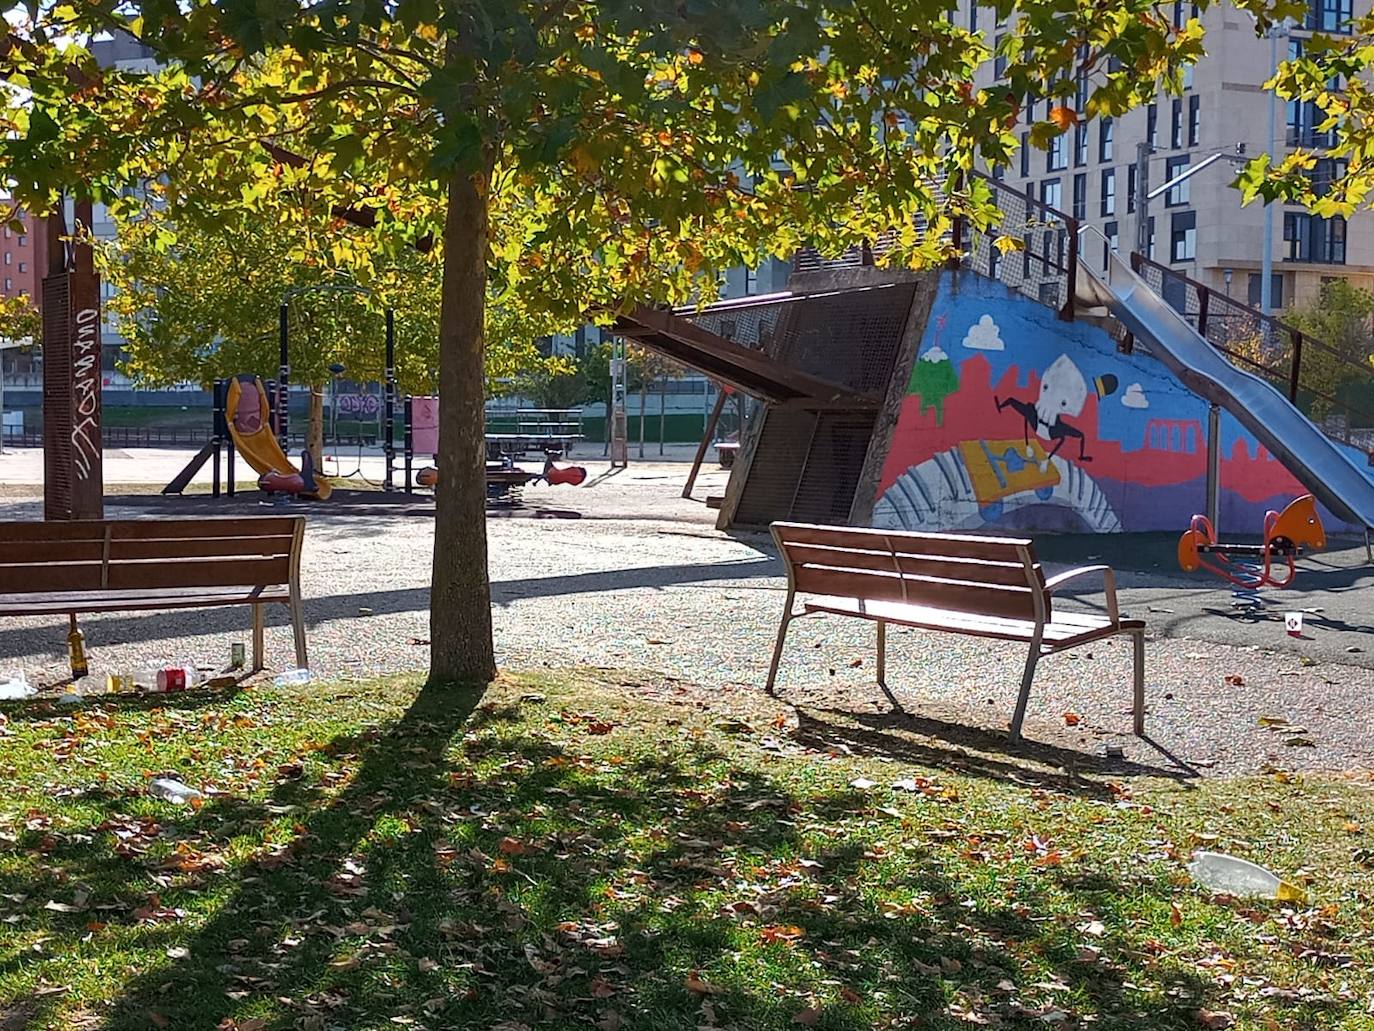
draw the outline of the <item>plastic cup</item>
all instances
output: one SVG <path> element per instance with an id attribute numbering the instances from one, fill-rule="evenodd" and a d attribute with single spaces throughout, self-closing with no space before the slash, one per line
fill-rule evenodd
<path id="1" fill-rule="evenodd" d="M 1303 636 L 1303 614 L 1300 610 L 1296 612 L 1285 612 L 1284 617 L 1286 633 L 1291 637 L 1299 638 Z"/>

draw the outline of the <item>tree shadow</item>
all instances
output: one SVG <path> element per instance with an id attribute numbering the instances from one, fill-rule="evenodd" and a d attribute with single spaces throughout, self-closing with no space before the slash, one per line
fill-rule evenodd
<path id="1" fill-rule="evenodd" d="M 265 1015 L 271 1027 L 383 1026 L 392 1017 L 430 1028 L 489 1027 L 690 1029 L 719 1017 L 729 1026 L 788 1029 L 805 1000 L 746 971 L 740 929 L 781 976 L 860 986 L 865 998 L 822 1004 L 818 1026 L 844 1031 L 873 1026 L 868 995 L 885 992 L 887 1009 L 930 1014 L 929 1027 L 967 1027 L 957 1009 L 979 998 L 1001 1007 L 1010 1023 L 1040 1026 L 1036 1014 L 1018 1015 L 1003 983 L 1029 953 L 1048 955 L 1077 1005 L 1100 1014 L 1103 1027 L 1191 1028 L 1196 1002 L 1214 990 L 1199 980 L 1183 1005 L 1129 985 L 1123 971 L 1077 963 L 1073 927 L 1042 917 L 1038 886 L 1019 886 L 1017 896 L 969 908 L 967 861 L 919 842 L 885 858 L 860 819 L 848 835 L 816 836 L 813 819 L 836 820 L 872 805 L 850 789 L 814 791 L 722 752 L 708 741 L 667 741 L 623 759 L 587 748 L 571 735 L 581 716 L 550 711 L 546 733 L 521 726 L 527 701 L 484 704 L 481 690 L 429 684 L 398 720 L 383 729 L 338 735 L 320 747 L 322 758 L 353 762 L 353 778 L 332 795 L 324 780 L 299 777 L 277 782 L 264 802 L 224 798 L 162 816 L 153 839 L 227 848 L 247 837 L 267 839 L 248 860 L 222 868 L 181 871 L 140 911 L 103 917 L 145 951 L 179 941 L 173 911 L 187 890 L 218 892 L 218 907 L 174 959 L 131 975 L 104 1021 L 110 1031 L 159 1026 L 206 1030 Z M 130 820 L 128 795 L 89 788 L 90 826 L 55 845 L 45 862 L 62 873 L 50 882 L 4 887 L 33 894 L 82 883 L 94 898 L 125 898 L 141 860 L 108 848 L 110 823 Z M 1077 908 L 1144 894 L 1166 909 L 1171 885 L 1127 886 L 1103 873 L 1075 884 L 1061 877 L 1054 888 L 1081 896 Z M 886 864 L 883 891 L 914 900 L 895 912 L 860 884 L 876 862 Z M 57 931 L 76 942 L 90 913 L 55 915 Z M 0 979 L 36 959 L 17 950 L 0 954 Z M 25 1013 L 37 1024 L 57 1001 L 38 998 Z M 1149 1009 L 1156 1023 L 1136 1025 L 1124 1015 Z M 1007 772 L 991 764 L 965 772 L 1000 778 Z M 295 824 L 285 837 L 268 828 L 282 819 Z M 19 845 L 39 845 L 40 826 Z"/>

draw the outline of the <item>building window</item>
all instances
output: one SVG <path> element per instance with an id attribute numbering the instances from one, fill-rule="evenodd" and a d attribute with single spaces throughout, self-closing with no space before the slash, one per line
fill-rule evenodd
<path id="1" fill-rule="evenodd" d="M 968 26 L 970 32 L 976 32 L 978 27 L 978 4 L 972 2 L 969 9 Z"/>
<path id="2" fill-rule="evenodd" d="M 25 274 L 27 271 L 27 263 L 23 262 L 18 262 L 18 270 L 20 274 Z"/>
<path id="3" fill-rule="evenodd" d="M 1088 128 L 1085 122 L 1080 122 L 1075 125 L 1074 134 L 1074 167 L 1084 167 L 1088 162 Z"/>
<path id="4" fill-rule="evenodd" d="M 1105 239 L 1103 253 L 1103 271 L 1108 270 L 1110 253 L 1118 249 L 1119 239 L 1118 223 L 1113 221 L 1105 224 L 1103 232 Z"/>
<path id="5" fill-rule="evenodd" d="M 1046 171 L 1050 172 L 1061 171 L 1068 167 L 1068 140 L 1066 136 L 1060 135 L 1052 138 L 1046 157 Z"/>
<path id="6" fill-rule="evenodd" d="M 17 245 L 20 247 L 27 247 L 27 235 L 20 235 L 17 240 Z"/>
<path id="7" fill-rule="evenodd" d="M 1197 95 L 1191 95 L 1188 99 L 1188 146 L 1197 146 L 1200 141 L 1200 102 L 1201 98 Z"/>
<path id="8" fill-rule="evenodd" d="M 11 278 L 5 278 L 4 283 L 4 288 L 6 292 L 12 291 L 13 283 Z"/>
<path id="9" fill-rule="evenodd" d="M 1257 308 L 1261 306 L 1262 296 L 1262 274 L 1250 273 L 1248 277 L 1247 296 L 1247 303 L 1251 306 Z M 1283 308 L 1283 274 L 1276 273 L 1271 275 L 1271 308 L 1276 311 Z"/>
<path id="10" fill-rule="evenodd" d="M 1101 191 L 1100 200 L 1100 215 L 1106 217 L 1115 215 L 1116 211 L 1115 180 L 1115 170 L 1110 168 L 1102 171 L 1100 182 Z"/>
<path id="11" fill-rule="evenodd" d="M 1062 204 L 1062 192 L 1060 179 L 1056 178 L 1042 181 L 1040 191 L 1040 199 L 1043 205 L 1058 210 Z"/>
<path id="12" fill-rule="evenodd" d="M 1183 66 L 1182 77 L 1182 87 L 1186 90 L 1192 89 L 1194 84 L 1194 66 L 1191 62 Z M 1197 18 L 1196 9 L 1193 16 Z"/>
<path id="13" fill-rule="evenodd" d="M 5 226 L 3 229 L 3 234 L 5 239 L 11 238 L 12 233 L 9 226 Z"/>
<path id="14" fill-rule="evenodd" d="M 1351 0 L 1310 0 L 1305 26 L 1309 30 L 1331 33 L 1349 34 L 1351 32 L 1352 4 Z"/>
<path id="15" fill-rule="evenodd" d="M 1006 36 L 1003 34 L 998 34 L 995 39 L 995 45 L 994 74 L 996 79 L 1000 80 L 1004 78 L 1007 65 L 1007 58 L 1001 53 Z"/>
<path id="16" fill-rule="evenodd" d="M 1086 218 L 1087 202 L 1087 174 L 1080 173 L 1073 176 L 1073 202 L 1072 217 L 1081 221 Z"/>
<path id="17" fill-rule="evenodd" d="M 1170 262 L 1193 261 L 1196 255 L 1196 220 L 1194 211 L 1176 212 L 1171 217 Z"/>
<path id="18" fill-rule="evenodd" d="M 1321 158 L 1316 161 L 1315 166 L 1310 174 L 1310 179 L 1314 194 L 1319 197 L 1328 194 L 1336 183 L 1344 179 L 1347 173 L 1348 163 L 1345 159 Z"/>
<path id="19" fill-rule="evenodd" d="M 1158 142 L 1158 110 L 1156 104 L 1152 103 L 1147 106 L 1147 121 L 1146 140 L 1152 148 L 1157 146 Z"/>
<path id="20" fill-rule="evenodd" d="M 1030 153 L 1029 132 L 1022 132 L 1020 138 L 1020 174 L 1023 178 L 1029 176 L 1030 172 Z"/>
<path id="21" fill-rule="evenodd" d="M 1138 170 L 1135 164 L 1127 165 L 1126 211 L 1129 215 L 1135 211 L 1136 203 L 1136 194 L 1138 187 Z"/>
<path id="22" fill-rule="evenodd" d="M 4 264 L 7 266 L 12 264 L 13 257 L 12 252 L 6 251 L 4 254 Z"/>
<path id="23" fill-rule="evenodd" d="M 1107 162 L 1113 159 L 1113 122 L 1111 118 L 1102 119 L 1099 137 L 1099 161 Z"/>
<path id="24" fill-rule="evenodd" d="M 1189 201 L 1189 179 L 1186 179 L 1165 191 L 1165 206 L 1171 206 L 1186 205 Z M 1184 156 L 1167 159 L 1165 169 L 1165 182 L 1171 180 L 1189 167 L 1189 156 Z"/>
<path id="25" fill-rule="evenodd" d="M 1329 264 L 1345 264 L 1346 220 L 1339 216 L 1327 219 L 1303 213 L 1287 212 L 1284 216 L 1283 238 L 1288 245 L 1287 260 Z"/>
<path id="26" fill-rule="evenodd" d="M 1183 131 L 1183 112 L 1181 99 L 1174 99 L 1171 103 L 1171 112 L 1170 147 L 1176 149 L 1182 147 L 1184 138 Z"/>
<path id="27" fill-rule="evenodd" d="M 758 291 L 757 274 L 757 270 L 753 268 L 746 268 L 744 274 L 744 291 L 745 295 L 755 295 Z"/>

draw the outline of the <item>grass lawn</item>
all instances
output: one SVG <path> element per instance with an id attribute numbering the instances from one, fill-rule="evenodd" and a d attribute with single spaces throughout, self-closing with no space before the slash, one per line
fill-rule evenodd
<path id="1" fill-rule="evenodd" d="M 3 707 L 0 728 L 0 1028 L 443 1028 L 756 1029 L 833 1028 L 1374 1028 L 1374 785 L 1366 778 L 1174 782 L 1020 776 L 1017 763 L 920 766 L 803 741 L 791 709 L 753 696 L 726 697 L 642 675 L 590 672 L 507 677 L 484 694 L 420 688 L 411 680 L 112 699 L 68 710 L 43 703 Z M 1182 864 L 1199 845 L 1252 857 L 1309 887 L 1308 905 L 1215 898 L 1189 884 Z M 178 807 L 147 796 L 147 778 L 168 772 L 207 791 L 203 805 Z"/>

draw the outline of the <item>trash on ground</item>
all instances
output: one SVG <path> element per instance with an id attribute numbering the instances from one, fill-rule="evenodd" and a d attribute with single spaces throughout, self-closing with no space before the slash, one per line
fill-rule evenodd
<path id="1" fill-rule="evenodd" d="M 309 683 L 315 678 L 308 668 L 298 668 L 286 671 L 274 678 L 273 685 L 279 687 L 301 685 Z"/>
<path id="2" fill-rule="evenodd" d="M 1302 888 L 1285 881 L 1267 869 L 1246 860 L 1220 853 L 1201 851 L 1195 853 L 1187 869 L 1195 882 L 1210 890 L 1240 897 L 1255 897 L 1300 902 L 1306 901 L 1306 893 Z"/>
<path id="3" fill-rule="evenodd" d="M 203 798 L 202 792 L 177 779 L 164 777 L 152 780 L 149 785 L 149 793 L 155 797 L 180 805 L 196 799 Z"/>
<path id="4" fill-rule="evenodd" d="M 17 700 L 31 697 L 36 693 L 36 689 L 29 684 L 23 671 L 18 669 L 9 674 L 5 680 L 0 680 L 0 700 Z"/>

